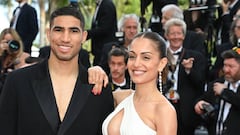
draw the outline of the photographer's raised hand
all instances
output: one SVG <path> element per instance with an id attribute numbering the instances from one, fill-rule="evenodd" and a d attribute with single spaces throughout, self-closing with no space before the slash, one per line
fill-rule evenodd
<path id="1" fill-rule="evenodd" d="M 228 13 L 229 12 L 229 8 L 231 3 L 231 1 L 227 0 L 222 0 L 221 7 L 222 5 L 223 15 Z"/>
<path id="2" fill-rule="evenodd" d="M 2 56 L 3 52 L 8 49 L 8 44 L 6 40 L 2 40 L 1 42 L 0 40 L 0 56 Z"/>

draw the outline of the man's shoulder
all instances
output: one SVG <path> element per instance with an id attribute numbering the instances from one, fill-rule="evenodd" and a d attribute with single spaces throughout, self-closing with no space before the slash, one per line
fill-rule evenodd
<path id="1" fill-rule="evenodd" d="M 197 56 L 200 57 L 204 57 L 203 54 L 198 51 L 190 49 L 185 49 L 186 56 L 187 55 Z"/>
<path id="2" fill-rule="evenodd" d="M 25 3 L 22 8 L 23 9 L 35 11 L 37 10 L 31 5 L 27 3 Z"/>
<path id="3" fill-rule="evenodd" d="M 113 11 L 116 12 L 116 8 L 115 5 L 112 0 L 103 0 L 100 5 L 101 10 L 102 9 L 108 9 L 106 10 L 105 11 L 109 10 L 107 11 L 112 11 L 108 13 L 110 13 Z M 107 7 L 108 8 L 106 8 L 106 7 Z"/>
<path id="4" fill-rule="evenodd" d="M 45 62 L 39 62 L 39 63 L 29 66 L 14 70 L 14 71 L 9 73 L 8 75 L 11 76 L 16 77 L 20 76 L 20 78 L 26 78 L 30 76 L 36 76 L 40 74 L 41 75 L 46 68 L 44 68 Z"/>
<path id="5" fill-rule="evenodd" d="M 194 31 L 188 30 L 186 32 L 186 37 L 188 37 L 195 38 L 191 40 L 197 39 L 196 38 L 204 39 L 203 35 L 200 34 Z"/>
<path id="6" fill-rule="evenodd" d="M 105 43 L 103 47 L 103 50 L 110 50 L 114 47 L 118 47 L 122 46 L 120 42 L 114 41 L 106 43 Z"/>

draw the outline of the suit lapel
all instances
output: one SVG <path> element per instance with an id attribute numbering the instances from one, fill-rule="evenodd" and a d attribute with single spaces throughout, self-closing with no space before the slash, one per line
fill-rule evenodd
<path id="1" fill-rule="evenodd" d="M 239 85 L 236 92 L 238 94 L 240 94 L 240 85 Z"/>
<path id="2" fill-rule="evenodd" d="M 54 96 L 53 89 L 51 82 L 50 76 L 48 71 L 48 67 L 47 60 L 43 61 L 45 62 L 40 63 L 39 70 L 37 71 L 39 71 L 36 75 L 36 79 L 32 81 L 33 90 L 39 103 L 46 118 L 54 132 L 58 135 L 64 135 L 65 132 L 70 128 L 74 121 L 81 111 L 85 104 L 91 92 L 93 86 L 87 83 L 88 79 L 88 75 L 86 70 L 84 70 L 82 65 L 80 65 L 80 68 L 78 77 L 71 100 L 66 113 L 63 121 L 62 122 L 60 127 L 59 128 L 60 122 L 60 120 L 58 111 L 55 98 Z"/>
<path id="3" fill-rule="evenodd" d="M 36 76 L 40 78 L 33 80 L 32 86 L 33 84 L 33 90 L 41 107 L 44 114 L 46 118 L 54 132 L 55 133 L 57 132 L 59 124 L 60 119 L 59 118 L 58 112 L 56 104 L 52 87 L 50 77 L 47 71 L 47 63 L 46 61 L 42 63 L 40 68 L 42 69 L 40 71 Z"/>

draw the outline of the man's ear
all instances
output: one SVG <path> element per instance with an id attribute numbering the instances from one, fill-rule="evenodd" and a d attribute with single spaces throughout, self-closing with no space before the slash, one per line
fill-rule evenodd
<path id="1" fill-rule="evenodd" d="M 47 28 L 46 31 L 47 38 L 50 43 L 50 28 Z"/>
<path id="2" fill-rule="evenodd" d="M 87 31 L 83 31 L 82 36 L 82 43 L 84 43 L 86 41 L 88 33 Z"/>

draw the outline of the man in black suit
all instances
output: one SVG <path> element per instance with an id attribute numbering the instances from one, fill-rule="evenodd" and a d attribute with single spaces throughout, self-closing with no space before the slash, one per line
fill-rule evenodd
<path id="1" fill-rule="evenodd" d="M 94 65 L 98 65 L 100 61 L 102 54 L 102 49 L 104 45 L 105 44 L 113 41 L 117 41 L 115 39 L 115 34 L 117 31 L 117 22 L 116 9 L 114 3 L 113 4 L 112 0 L 96 0 L 97 5 L 95 13 L 93 17 L 92 24 L 92 26 L 90 30 L 88 30 L 88 34 L 87 39 L 91 39 L 92 43 L 92 53 L 94 56 L 93 66 Z"/>
<path id="2" fill-rule="evenodd" d="M 218 8 L 218 12 L 219 16 L 216 21 L 215 24 L 217 30 L 216 33 L 216 45 L 220 45 L 224 43 L 229 42 L 229 37 L 230 37 L 229 33 L 231 25 L 232 21 L 233 23 L 233 18 L 240 6 L 240 1 L 238 0 L 222 0 L 221 6 L 222 7 Z"/>
<path id="3" fill-rule="evenodd" d="M 169 62 L 168 67 L 169 69 L 167 81 L 167 90 L 164 91 L 165 95 L 173 105 L 176 109 L 178 120 L 178 135 L 193 135 L 196 128 L 200 121 L 200 117 L 196 115 L 193 108 L 195 103 L 195 100 L 199 98 L 203 92 L 205 77 L 204 73 L 206 67 L 206 63 L 203 55 L 199 52 L 184 48 L 183 43 L 184 38 L 186 33 L 186 25 L 184 21 L 176 18 L 172 18 L 166 22 L 165 27 L 165 38 L 169 41 L 169 45 L 168 49 L 167 56 Z"/>
<path id="4" fill-rule="evenodd" d="M 220 78 L 210 83 L 209 83 L 207 92 L 199 99 L 195 106 L 195 110 L 197 114 L 204 116 L 205 120 L 206 120 L 209 131 L 209 135 L 235 135 L 240 133 L 240 127 L 239 129 L 240 121 L 240 66 L 240 48 L 234 48 L 236 49 L 225 50 L 222 54 L 224 61 L 223 72 L 224 70 L 224 78 Z M 214 109 L 207 109 L 212 108 Z"/>
<path id="5" fill-rule="evenodd" d="M 209 72 L 208 78 L 209 82 L 213 81 L 218 78 L 222 75 L 223 59 L 221 56 L 222 52 L 225 52 L 223 51 L 231 49 L 235 46 L 240 46 L 240 40 L 239 42 L 240 36 L 240 21 L 240 17 L 238 17 L 240 14 L 240 9 L 238 9 L 238 10 L 234 16 L 235 16 L 230 28 L 229 33 L 230 37 L 229 41 L 222 44 L 216 46 L 216 59 L 214 64 Z"/>
<path id="6" fill-rule="evenodd" d="M 84 19 L 82 14 L 76 8 L 70 7 L 63 7 L 53 12 L 50 18 L 50 29 L 46 32 L 51 45 L 51 52 L 49 58 L 44 61 L 29 67 L 11 72 L 7 78 L 0 100 L 0 132 L 4 135 L 15 135 L 19 134 L 26 135 L 77 135 L 81 134 L 88 135 L 101 135 L 102 133 L 101 126 L 103 121 L 108 114 L 113 111 L 113 99 L 110 86 L 104 88 L 101 95 L 96 96 L 91 92 L 93 85 L 88 84 L 88 75 L 86 70 L 78 62 L 78 56 L 81 45 L 86 39 L 87 33 L 84 29 Z M 100 78 L 99 82 L 104 82 Z"/>
<path id="7" fill-rule="evenodd" d="M 13 13 L 13 17 L 10 24 L 10 27 L 14 28 L 17 31 L 21 38 L 23 42 L 24 46 L 24 52 L 26 52 L 30 54 L 31 56 L 31 49 L 33 42 L 35 39 L 37 35 L 39 29 L 38 26 L 37 14 L 35 9 L 31 6 L 29 4 L 28 5 L 26 0 L 16 0 L 19 4 L 19 6 L 15 9 Z"/>

